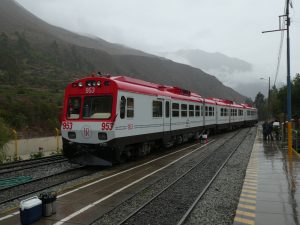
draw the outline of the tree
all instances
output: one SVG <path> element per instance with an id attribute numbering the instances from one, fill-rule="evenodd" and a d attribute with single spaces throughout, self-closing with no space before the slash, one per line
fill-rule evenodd
<path id="1" fill-rule="evenodd" d="M 247 97 L 244 102 L 244 103 L 248 104 L 253 105 L 254 103 L 252 99 Z"/>
<path id="2" fill-rule="evenodd" d="M 256 95 L 255 99 L 254 104 L 258 110 L 258 118 L 259 120 L 263 120 L 267 118 L 267 108 L 266 101 L 264 95 L 260 92 Z"/>
<path id="3" fill-rule="evenodd" d="M 5 158 L 4 146 L 12 139 L 12 133 L 10 129 L 8 127 L 4 122 L 2 118 L 0 118 L 0 149 L 0 163 L 2 163 Z"/>

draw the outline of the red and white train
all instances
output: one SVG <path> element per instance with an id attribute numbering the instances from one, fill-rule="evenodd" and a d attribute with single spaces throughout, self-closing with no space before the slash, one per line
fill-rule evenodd
<path id="1" fill-rule="evenodd" d="M 147 155 L 154 148 L 158 146 L 167 146 L 188 141 L 190 139 L 197 139 L 205 132 L 237 128 L 243 126 L 252 125 L 257 122 L 257 109 L 247 104 L 237 104 L 231 101 L 213 98 L 203 98 L 198 94 L 176 87 L 160 85 L 124 76 L 90 76 L 76 81 L 66 86 L 61 128 L 63 144 L 63 154 L 70 159 L 80 164 L 97 165 L 111 165 L 111 161 L 122 161 L 133 156 Z"/>

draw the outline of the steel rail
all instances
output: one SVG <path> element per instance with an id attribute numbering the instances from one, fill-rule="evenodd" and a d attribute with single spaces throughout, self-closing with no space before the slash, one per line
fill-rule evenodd
<path id="1" fill-rule="evenodd" d="M 62 181 L 54 183 L 56 184 L 46 185 L 46 187 L 38 188 L 31 191 L 25 192 L 27 193 L 20 194 L 11 198 L 10 198 L 0 201 L 0 205 L 6 203 L 23 197 L 29 195 L 33 194 L 58 185 L 71 181 L 75 180 L 82 177 L 95 173 L 95 171 L 93 170 L 89 172 L 85 172 L 85 173 L 80 175 L 80 174 L 70 179 L 65 179 Z M 37 182 L 59 176 L 70 173 L 71 174 L 72 174 L 77 170 L 79 171 L 85 168 L 88 168 L 85 166 L 83 166 L 78 168 L 72 169 L 58 173 L 54 174 L 44 177 L 35 179 L 30 181 L 30 182 L 19 184 L 15 186 L 9 187 L 2 189 L 1 188 L 1 192 L 11 189 L 24 185 L 33 184 L 31 183 Z M 98 169 L 97 172 L 99 171 Z"/>
<path id="2" fill-rule="evenodd" d="M 179 222 L 178 221 L 177 225 L 181 225 L 184 224 L 187 219 L 191 214 L 191 213 L 197 204 L 203 196 L 207 191 L 213 182 L 219 174 L 221 171 L 225 166 L 229 160 L 236 151 L 245 140 L 247 136 L 248 132 L 249 133 L 251 129 L 250 127 L 246 135 L 245 136 L 234 149 L 229 155 L 218 170 L 217 171 L 209 182 L 198 196 L 187 211 L 186 212 Z"/>
<path id="3" fill-rule="evenodd" d="M 158 193 L 153 197 L 146 202 L 145 203 L 130 214 L 124 219 L 120 222 L 119 221 L 118 225 L 124 224 L 131 218 L 148 205 L 154 200 L 167 190 L 176 183 L 180 180 L 192 170 L 204 161 L 207 157 L 211 155 L 217 151 L 223 146 L 227 143 L 226 142 L 225 140 L 224 143 L 223 143 L 211 152 L 204 152 L 204 154 L 200 157 L 202 157 L 200 161 L 183 174 L 179 176 L 179 177 L 164 188 Z M 235 137 L 241 131 L 238 131 L 230 137 L 230 139 Z"/>
<path id="4" fill-rule="evenodd" d="M 34 159 L 23 160 L 19 161 L 13 162 L 8 163 L 0 164 L 0 173 L 1 171 L 1 170 L 5 170 L 17 167 L 29 165 L 32 165 L 32 163 L 37 163 L 35 164 L 42 163 L 52 161 L 54 160 L 65 159 L 63 156 L 59 155 L 54 155 L 56 156 L 50 156 Z"/>
<path id="5" fill-rule="evenodd" d="M 2 171 L 0 167 L 0 175 L 12 173 L 23 170 L 25 170 L 40 167 L 58 163 L 66 162 L 69 160 L 67 159 L 61 158 L 63 159 L 50 160 L 52 161 L 44 162 L 39 162 L 35 164 L 29 165 L 21 165 L 16 167 L 18 168 L 11 168 L 3 170 Z"/>

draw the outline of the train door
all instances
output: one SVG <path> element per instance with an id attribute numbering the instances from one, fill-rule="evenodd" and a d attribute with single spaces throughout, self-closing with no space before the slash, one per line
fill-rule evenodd
<path id="1" fill-rule="evenodd" d="M 207 117 L 205 117 L 205 102 L 203 102 L 203 104 L 201 106 L 201 115 L 203 118 L 203 126 L 205 127 L 207 122 L 207 120 L 206 122 Z"/>
<path id="2" fill-rule="evenodd" d="M 170 140 L 171 138 L 171 106 L 170 99 L 165 99 L 164 104 L 164 118 L 163 116 L 164 120 L 163 122 L 164 126 L 163 126 L 164 128 L 164 139 L 166 140 Z"/>

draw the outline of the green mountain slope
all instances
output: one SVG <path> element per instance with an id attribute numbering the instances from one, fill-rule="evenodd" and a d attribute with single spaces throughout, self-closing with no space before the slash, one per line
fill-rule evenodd
<path id="1" fill-rule="evenodd" d="M 38 132 L 42 129 L 44 134 L 47 129 L 52 133 L 55 126 L 59 126 L 58 119 L 63 96 L 64 86 L 76 78 L 82 77 L 93 71 L 101 71 L 112 75 L 123 74 L 153 82 L 177 86 L 197 92 L 203 96 L 220 97 L 242 102 L 246 97 L 225 86 L 213 76 L 209 75 L 198 69 L 133 49 L 107 42 L 99 38 L 95 39 L 70 32 L 66 30 L 48 24 L 30 13 L 12 0 L 0 0 L 0 7 L 0 115 L 10 126 L 21 130 L 34 129 Z"/>

